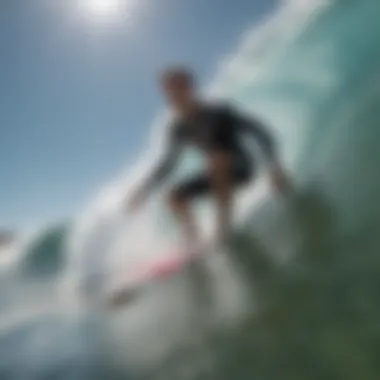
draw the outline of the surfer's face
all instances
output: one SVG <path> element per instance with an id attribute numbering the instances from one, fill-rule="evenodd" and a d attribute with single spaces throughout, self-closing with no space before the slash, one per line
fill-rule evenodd
<path id="1" fill-rule="evenodd" d="M 192 84 L 187 80 L 183 78 L 165 78 L 162 82 L 163 91 L 166 99 L 169 104 L 178 112 L 184 112 L 192 105 L 194 96 Z"/>

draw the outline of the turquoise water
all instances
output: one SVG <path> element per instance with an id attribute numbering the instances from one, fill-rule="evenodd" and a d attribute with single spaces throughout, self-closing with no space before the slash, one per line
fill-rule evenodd
<path id="1" fill-rule="evenodd" d="M 162 227 L 154 225 L 159 219 L 156 208 L 142 218 L 143 232 L 126 225 L 111 212 L 86 214 L 86 228 L 79 224 L 52 227 L 41 232 L 21 250 L 20 259 L 0 275 L 0 379 L 231 379 L 378 379 L 380 375 L 379 354 L 380 324 L 379 280 L 380 248 L 380 209 L 377 198 L 380 188 L 378 140 L 380 136 L 380 2 L 373 0 L 329 2 L 295 2 L 281 10 L 258 31 L 252 31 L 237 52 L 232 63 L 223 69 L 216 81 L 217 92 L 227 96 L 249 112 L 253 111 L 273 126 L 280 138 L 283 158 L 297 185 L 296 193 L 283 198 L 269 192 L 261 180 L 244 194 L 241 215 L 242 223 L 228 252 L 223 253 L 202 272 L 185 273 L 148 291 L 136 304 L 114 312 L 98 303 L 104 282 L 98 280 L 87 298 L 78 286 L 105 264 L 101 259 L 110 256 L 117 263 L 121 256 L 134 255 L 136 241 L 161 246 Z"/>

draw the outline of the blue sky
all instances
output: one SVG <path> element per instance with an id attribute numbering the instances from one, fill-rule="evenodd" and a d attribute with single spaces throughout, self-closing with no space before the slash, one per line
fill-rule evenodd
<path id="1" fill-rule="evenodd" d="M 127 0 L 132 3 L 130 19 L 122 22 L 104 17 L 90 18 L 75 5 L 78 0 L 13 0 L 0 3 L 0 226 L 21 229 L 75 215 L 98 189 L 118 173 L 143 149 L 152 121 L 163 106 L 155 81 L 156 72 L 167 64 L 180 62 L 188 64 L 198 73 L 201 83 L 206 84 L 213 75 L 220 59 L 233 50 L 245 29 L 271 11 L 277 0 Z"/>

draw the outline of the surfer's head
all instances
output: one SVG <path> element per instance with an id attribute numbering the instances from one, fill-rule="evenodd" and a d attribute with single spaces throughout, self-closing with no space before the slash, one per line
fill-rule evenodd
<path id="1" fill-rule="evenodd" d="M 163 71 L 161 75 L 161 84 L 166 98 L 170 105 L 176 109 L 174 110 L 181 112 L 186 111 L 194 104 L 195 98 L 195 80 L 192 72 L 188 69 L 184 67 L 171 67 Z"/>

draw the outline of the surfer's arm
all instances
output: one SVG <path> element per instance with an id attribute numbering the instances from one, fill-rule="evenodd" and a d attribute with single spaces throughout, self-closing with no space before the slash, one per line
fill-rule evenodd
<path id="1" fill-rule="evenodd" d="M 221 116 L 224 125 L 226 125 L 232 128 L 234 134 L 237 133 L 243 136 L 248 135 L 256 141 L 261 149 L 268 163 L 271 164 L 277 162 L 277 158 L 276 145 L 273 137 L 264 125 L 258 120 L 252 117 L 247 116 L 229 105 L 223 105 L 221 108 Z"/>
<path id="2" fill-rule="evenodd" d="M 177 162 L 181 152 L 182 148 L 182 143 L 177 132 L 173 131 L 170 134 L 165 152 L 163 156 L 156 167 L 152 171 L 144 182 L 141 188 L 140 187 L 141 196 L 145 198 L 152 192 L 154 188 L 161 184 L 173 170 Z"/>
<path id="3" fill-rule="evenodd" d="M 266 127 L 258 120 L 241 114 L 235 113 L 233 116 L 241 132 L 249 135 L 256 140 L 262 151 L 265 157 L 269 167 L 272 181 L 272 184 L 278 189 L 282 191 L 290 190 L 290 182 L 282 165 L 279 158 L 275 141 L 273 137 Z"/>
<path id="4" fill-rule="evenodd" d="M 254 138 L 260 147 L 268 163 L 272 165 L 278 163 L 278 158 L 276 146 L 275 142 L 273 137 L 267 129 L 261 122 L 256 119 L 248 117 L 240 114 L 236 116 L 241 131 L 245 134 L 249 134 L 253 138 Z"/>

